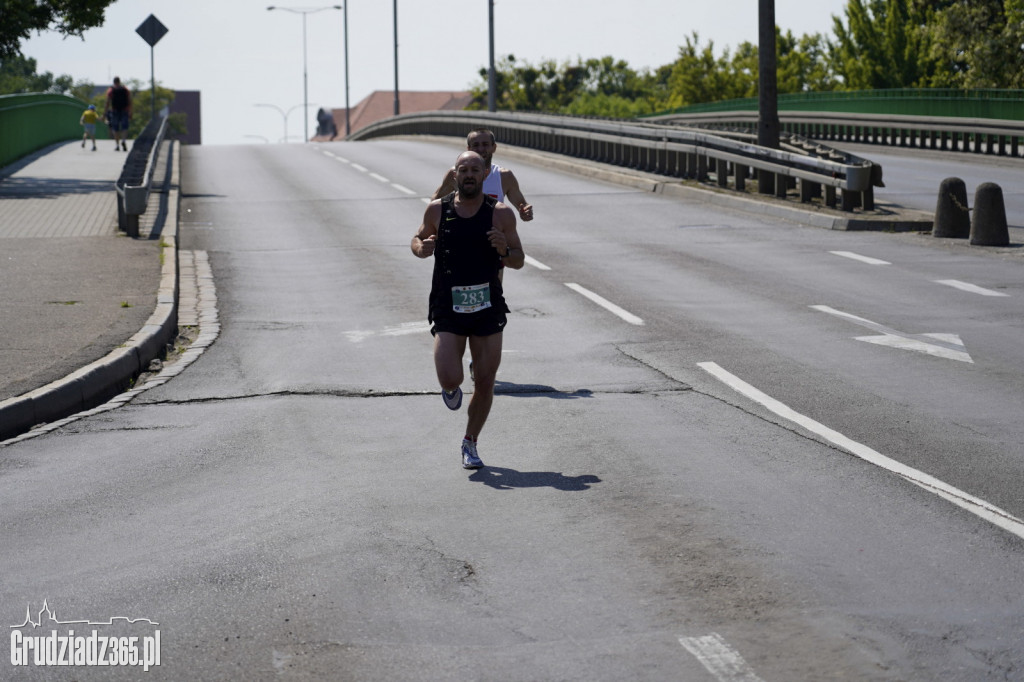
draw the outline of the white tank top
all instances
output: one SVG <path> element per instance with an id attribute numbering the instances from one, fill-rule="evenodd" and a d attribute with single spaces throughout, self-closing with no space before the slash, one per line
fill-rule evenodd
<path id="1" fill-rule="evenodd" d="M 501 170 L 498 165 L 492 163 L 490 171 L 484 181 L 482 189 L 483 193 L 496 199 L 500 202 L 504 202 L 504 194 L 501 182 Z"/>

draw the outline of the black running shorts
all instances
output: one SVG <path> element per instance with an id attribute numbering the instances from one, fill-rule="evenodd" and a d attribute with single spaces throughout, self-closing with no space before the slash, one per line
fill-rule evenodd
<path id="1" fill-rule="evenodd" d="M 453 314 L 440 319 L 435 319 L 431 328 L 431 334 L 435 335 L 439 332 L 446 332 L 461 336 L 488 336 L 502 332 L 507 321 L 507 317 L 505 312 L 493 308 L 481 312 L 465 314 Z"/>

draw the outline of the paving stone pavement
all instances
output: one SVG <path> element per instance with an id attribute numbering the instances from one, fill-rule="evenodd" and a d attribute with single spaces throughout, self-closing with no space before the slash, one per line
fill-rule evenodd
<path id="1" fill-rule="evenodd" d="M 115 183 L 128 156 L 101 143 L 95 152 L 76 141 L 52 146 L 0 170 L 0 434 L 4 433 L 5 402 L 49 385 L 125 346 L 150 321 L 158 304 L 162 286 L 166 287 L 166 270 L 161 263 L 161 252 L 167 245 L 163 225 L 153 223 L 160 201 L 168 201 L 167 195 L 153 192 L 148 210 L 140 222 L 140 238 L 132 239 L 118 231 Z M 169 152 L 161 154 L 165 176 L 167 172 Z"/>

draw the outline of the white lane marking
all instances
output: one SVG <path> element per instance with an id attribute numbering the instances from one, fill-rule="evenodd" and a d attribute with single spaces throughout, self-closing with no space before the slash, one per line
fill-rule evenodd
<path id="1" fill-rule="evenodd" d="M 369 176 L 381 182 L 386 183 L 390 183 L 390 180 L 387 178 L 374 172 L 369 172 Z"/>
<path id="2" fill-rule="evenodd" d="M 856 260 L 872 265 L 889 265 L 892 264 L 886 261 L 870 257 L 847 251 L 830 251 L 829 253 L 839 256 Z"/>
<path id="3" fill-rule="evenodd" d="M 401 185 L 397 183 L 392 183 L 392 186 L 399 191 L 408 195 L 415 195 L 416 193 L 415 191 Z"/>
<path id="4" fill-rule="evenodd" d="M 915 335 L 904 333 L 854 315 L 822 305 L 809 306 L 815 310 L 846 319 L 875 331 L 881 332 L 881 336 L 870 336 L 854 337 L 856 340 L 899 349 L 919 352 L 934 356 L 973 364 L 973 360 L 967 352 L 961 339 L 956 334 L 940 333 L 930 333 Z"/>
<path id="5" fill-rule="evenodd" d="M 546 271 L 550 271 L 552 269 L 550 267 L 542 263 L 529 255 L 525 255 L 525 262 L 530 265 L 538 269 Z"/>
<path id="6" fill-rule="evenodd" d="M 566 283 L 566 286 L 608 310 L 628 323 L 640 326 L 644 325 L 643 320 L 595 293 L 588 290 L 578 284 L 572 283 Z"/>
<path id="7" fill-rule="evenodd" d="M 353 162 L 351 166 L 358 171 L 363 172 L 368 172 L 368 169 L 365 167 L 360 165 Z"/>
<path id="8" fill-rule="evenodd" d="M 982 499 L 978 498 L 956 488 L 930 475 L 900 463 L 866 446 L 847 437 L 812 419 L 793 410 L 789 407 L 764 393 L 712 362 L 704 362 L 698 366 L 737 392 L 762 405 L 778 416 L 802 427 L 855 456 L 882 469 L 896 474 L 926 490 L 930 491 L 985 520 L 1019 537 L 1024 538 L 1024 521 Z"/>
<path id="9" fill-rule="evenodd" d="M 338 161 L 346 164 L 350 164 L 352 162 L 346 158 L 338 156 L 333 157 Z"/>
<path id="10" fill-rule="evenodd" d="M 732 649 L 724 639 L 716 633 L 700 637 L 679 637 L 680 644 L 699 660 L 710 673 L 720 682 L 762 682 L 745 661 L 739 653 Z"/>
<path id="11" fill-rule="evenodd" d="M 394 327 L 387 327 L 380 331 L 366 330 L 359 330 L 342 332 L 352 343 L 359 343 L 368 338 L 376 336 L 387 336 L 394 337 L 429 332 L 430 326 L 429 322 L 419 321 L 415 322 L 403 323 Z"/>
<path id="12" fill-rule="evenodd" d="M 934 282 L 949 286 L 963 291 L 991 297 L 1007 297 L 1009 294 L 988 289 L 972 284 L 956 280 L 937 280 Z"/>

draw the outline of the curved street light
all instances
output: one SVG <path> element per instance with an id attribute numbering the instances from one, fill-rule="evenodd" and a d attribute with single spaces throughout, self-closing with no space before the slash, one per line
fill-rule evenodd
<path id="1" fill-rule="evenodd" d="M 306 15 L 326 10 L 341 10 L 344 8 L 340 5 L 332 5 L 313 8 L 297 8 L 274 6 L 267 6 L 268 11 L 280 10 L 302 15 L 303 39 L 303 75 L 304 105 L 306 108 L 304 111 L 304 142 L 309 142 L 308 127 L 308 77 L 307 60 L 306 37 Z M 287 140 L 287 132 L 285 137 Z"/>
<path id="2" fill-rule="evenodd" d="M 282 115 L 283 121 L 283 134 L 282 141 L 287 141 L 288 135 L 288 117 L 295 109 L 307 107 L 307 103 L 298 104 L 290 107 L 287 111 L 276 105 L 268 103 L 257 103 L 252 106 L 259 107 L 263 107 L 272 108 Z M 312 106 L 316 106 L 315 102 Z"/>

